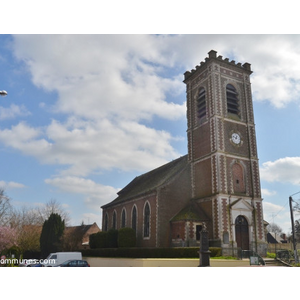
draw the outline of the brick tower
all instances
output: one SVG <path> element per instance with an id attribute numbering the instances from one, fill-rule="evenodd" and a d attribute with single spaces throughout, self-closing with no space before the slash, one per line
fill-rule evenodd
<path id="1" fill-rule="evenodd" d="M 188 158 L 191 168 L 192 199 L 202 211 L 204 211 L 211 221 L 207 225 L 211 239 L 219 242 L 224 250 L 229 252 L 236 248 L 240 248 L 244 250 L 253 250 L 264 255 L 265 249 L 265 239 L 261 193 L 255 129 L 250 81 L 251 67 L 250 63 L 236 63 L 217 55 L 217 51 L 211 50 L 208 57 L 192 70 L 184 73 L 187 94 L 188 144 Z"/>

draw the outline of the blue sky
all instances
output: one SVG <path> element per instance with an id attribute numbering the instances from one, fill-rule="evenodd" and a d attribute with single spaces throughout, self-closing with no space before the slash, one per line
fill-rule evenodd
<path id="1" fill-rule="evenodd" d="M 1 158 L 0 183 L 16 207 L 41 205 L 55 198 L 70 215 L 72 225 L 96 222 L 100 226 L 102 217 L 100 206 L 114 199 L 117 192 L 137 176 L 187 153 L 185 87 L 182 74 L 199 64 L 211 49 L 217 50 L 218 54 L 242 63 L 250 62 L 253 72 L 251 78 L 264 209 L 264 220 L 278 224 L 286 232 L 291 232 L 288 197 L 300 190 L 300 152 L 299 147 L 300 123 L 300 35 L 81 35 L 43 35 L 0 35 L 0 90 L 8 91 L 8 97 L 0 97 L 0 152 Z M 300 202 L 300 195 L 295 195 L 294 200 Z"/>

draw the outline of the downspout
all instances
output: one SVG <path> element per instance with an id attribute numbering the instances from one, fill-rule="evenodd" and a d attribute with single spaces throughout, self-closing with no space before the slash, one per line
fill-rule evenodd
<path id="1" fill-rule="evenodd" d="M 228 215 L 229 223 L 229 230 L 231 241 L 230 240 L 231 244 L 232 252 L 232 256 L 234 256 L 233 237 L 233 232 L 232 228 L 233 224 L 231 224 L 231 193 L 229 196 L 229 207 L 228 211 L 229 217 Z"/>
<path id="2" fill-rule="evenodd" d="M 250 171 L 251 182 L 252 192 L 251 206 L 253 207 L 253 214 L 252 212 L 253 220 L 253 225 L 255 240 L 255 252 L 257 252 L 257 235 L 256 216 L 256 210 L 254 204 L 254 186 L 253 173 L 253 169 L 251 157 L 251 146 L 249 125 L 248 114 L 248 106 L 246 103 L 246 117 L 247 129 L 248 133 L 247 135 L 249 151 L 249 155 Z M 247 95 L 246 90 L 246 85 L 244 80 L 244 84 L 245 100 Z M 254 119 L 254 115 L 253 113 L 253 117 Z M 249 100 L 252 100 L 252 96 L 251 99 Z M 253 103 L 252 106 L 253 108 Z"/>

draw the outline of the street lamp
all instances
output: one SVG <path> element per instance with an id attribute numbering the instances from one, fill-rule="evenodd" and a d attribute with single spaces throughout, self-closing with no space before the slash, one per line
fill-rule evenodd
<path id="1" fill-rule="evenodd" d="M 3 91 L 0 91 L 0 95 L 3 96 L 7 96 L 7 92 L 5 90 L 1 90 Z"/>
<path id="2" fill-rule="evenodd" d="M 294 253 L 295 263 L 298 263 L 298 257 L 296 244 L 296 240 L 295 229 L 294 222 L 293 209 L 292 204 L 293 200 L 292 197 L 293 195 L 291 196 L 289 198 L 290 211 L 291 217 L 292 233 L 293 239 L 293 243 Z M 298 193 L 294 194 L 295 195 L 299 193 L 300 193 L 299 191 Z"/>

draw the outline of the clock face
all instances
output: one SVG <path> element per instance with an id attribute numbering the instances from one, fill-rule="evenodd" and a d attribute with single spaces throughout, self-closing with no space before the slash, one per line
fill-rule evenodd
<path id="1" fill-rule="evenodd" d="M 233 143 L 237 145 L 240 144 L 241 140 L 240 135 L 237 133 L 232 133 L 231 139 Z"/>

